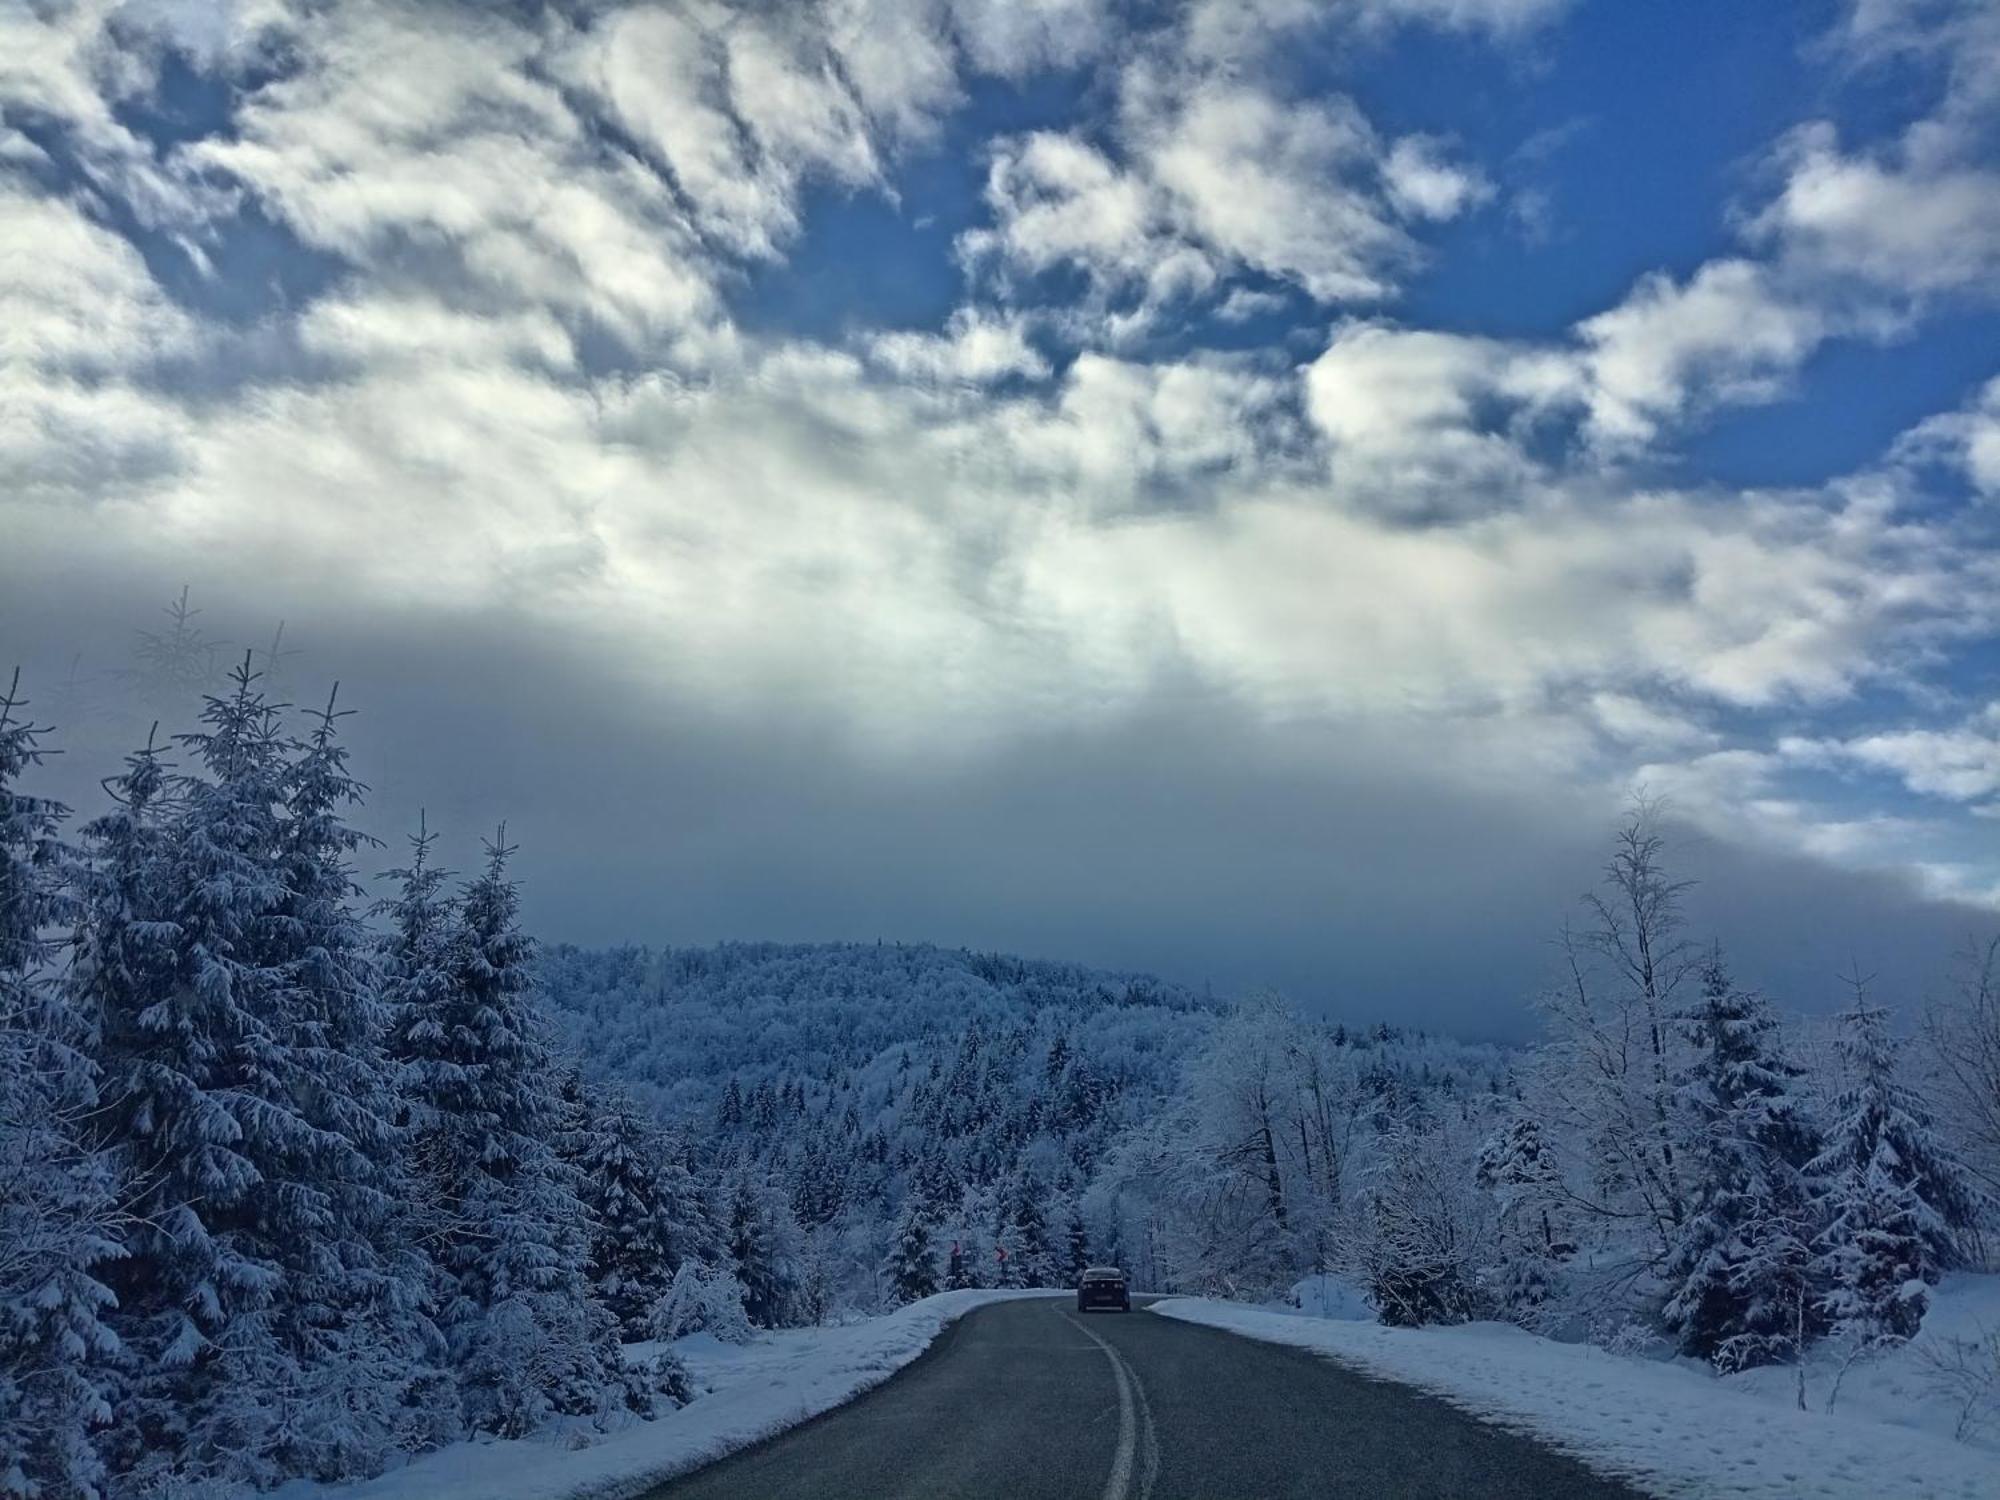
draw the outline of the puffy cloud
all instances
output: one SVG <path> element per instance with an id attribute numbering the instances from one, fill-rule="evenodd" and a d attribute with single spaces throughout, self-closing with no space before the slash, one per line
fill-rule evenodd
<path id="1" fill-rule="evenodd" d="M 259 86 L 237 109 L 233 134 L 196 142 L 188 159 L 245 185 L 304 241 L 390 276 L 407 276 L 430 258 L 444 258 L 459 296 L 486 298 L 488 311 L 540 306 L 590 318 L 634 341 L 683 332 L 716 316 L 713 274 L 672 191 L 640 163 L 605 152 L 539 70 L 543 36 L 500 15 L 437 7 L 336 7 L 304 17 L 290 42 L 302 64 Z"/>
<path id="2" fill-rule="evenodd" d="M 1790 738 L 1780 747 L 1792 759 L 1809 763 L 1849 764 L 1891 774 L 1913 793 L 1965 803 L 2000 795 L 2000 705 L 1991 705 L 1958 726 L 1943 729 L 1913 728 L 1877 732 L 1840 739 Z"/>
<path id="3" fill-rule="evenodd" d="M 0 176 L 0 405 L 9 415 L 0 425 L 0 468 L 9 475 L 9 497 L 27 510 L 13 515 L 9 533 L 25 546 L 33 535 L 61 531 L 72 510 L 90 510 L 107 489 L 177 470 L 185 423 L 141 386 L 148 372 L 167 359 L 189 353 L 202 341 L 197 326 L 163 295 L 130 243 L 88 217 L 76 202 L 21 187 Z"/>
<path id="4" fill-rule="evenodd" d="M 1044 67 L 1070 68 L 1092 59 L 1107 43 L 1114 32 L 1109 5 L 1102 0 L 951 0 L 955 29 L 974 68 L 1015 78 Z"/>
<path id="5" fill-rule="evenodd" d="M 1018 316 L 1001 316 L 963 307 L 953 314 L 943 335 L 903 332 L 875 335 L 870 341 L 870 352 L 882 364 L 899 375 L 921 379 L 983 383 L 1013 375 L 1039 377 L 1049 373 L 1049 364 L 1028 340 L 1025 320 Z"/>
<path id="6" fill-rule="evenodd" d="M 1101 291 L 1136 291 L 1148 308 L 1204 292 L 1222 278 L 1247 271 L 1290 282 L 1320 302 L 1374 301 L 1394 293 L 1393 273 L 1413 260 L 1416 249 L 1393 220 L 1390 206 L 1370 184 L 1380 145 L 1367 121 L 1347 100 L 1282 101 L 1259 87 L 1226 77 L 1190 79 L 1137 63 L 1126 73 L 1118 136 L 1120 158 L 1072 133 L 1039 132 L 997 144 L 986 187 L 995 227 L 966 236 L 968 254 L 995 253 L 1011 266 L 1034 273 L 1067 263 L 1084 269 Z M 1408 161 L 1399 180 L 1435 207 L 1450 193 L 1440 167 L 1420 186 Z"/>
<path id="7" fill-rule="evenodd" d="M 1897 456 L 1907 461 L 1942 461 L 1960 469 L 1978 492 L 1989 499 L 2000 496 L 2000 377 L 1990 381 L 1963 409 L 1927 418 L 1897 444 Z"/>
<path id="8" fill-rule="evenodd" d="M 756 14 L 644 7 L 612 12 L 591 27 L 556 59 L 560 74 L 580 87 L 663 166 L 702 229 L 735 253 L 769 258 L 798 228 L 797 201 L 802 181 L 816 172 L 850 185 L 874 182 L 880 170 L 867 116 L 819 39 L 788 35 Z"/>
<path id="9" fill-rule="evenodd" d="M 1786 379 L 1829 332 L 1829 317 L 1815 306 L 1786 295 L 1762 266 L 1741 259 L 1707 263 L 1684 286 L 1661 274 L 1644 278 L 1622 304 L 1579 324 L 1590 386 L 1590 421 L 1596 435 L 1612 444 L 1650 440 L 1662 422 L 1678 417 L 1695 402 L 1737 402 L 1769 399 L 1783 389 Z"/>
<path id="10" fill-rule="evenodd" d="M 2000 173 L 1983 164 L 1957 162 L 1904 148 L 1887 160 L 1841 153 L 1832 126 L 1821 124 L 1798 131 L 1781 154 L 1787 173 L 1778 196 L 1756 219 L 1754 229 L 1803 264 L 1823 273 L 1857 278 L 1895 292 L 1925 294 L 1964 288 L 1990 290 L 2000 282 Z"/>
<path id="11" fill-rule="evenodd" d="M 1390 509 L 1479 511 L 1507 503 L 1540 472 L 1515 437 L 1539 412 L 1571 395 L 1576 376 L 1563 356 L 1465 336 L 1363 323 L 1342 328 L 1307 372 L 1308 411 L 1330 445 L 1334 481 L 1345 496 Z"/>
<path id="12" fill-rule="evenodd" d="M 1453 165 L 1443 157 L 1441 143 L 1429 137 L 1413 136 L 1396 141 L 1383 163 L 1383 173 L 1391 202 L 1407 217 L 1447 221 L 1492 196 L 1492 186 L 1477 172 Z"/>
<path id="13" fill-rule="evenodd" d="M 1106 285 L 1149 279 L 1177 250 L 1150 184 L 1119 168 L 1103 151 L 1072 135 L 1042 130 L 997 146 L 984 191 L 998 223 L 993 231 L 973 231 L 964 242 L 974 256 L 992 248 L 1023 269 L 1035 273 L 1066 263 L 1077 263 Z"/>

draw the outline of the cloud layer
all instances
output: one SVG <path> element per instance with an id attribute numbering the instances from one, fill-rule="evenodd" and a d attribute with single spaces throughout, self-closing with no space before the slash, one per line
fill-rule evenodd
<path id="1" fill-rule="evenodd" d="M 1212 728 L 1317 807 L 1382 786 L 1490 808 L 1499 825 L 1565 820 L 1565 852 L 1639 780 L 1673 791 L 1687 817 L 1750 857 L 1882 873 L 1904 889 L 1987 902 L 2000 879 L 1963 832 L 1996 795 L 1991 714 L 1955 669 L 2000 629 L 1989 499 L 2000 490 L 1995 388 L 1920 422 L 1872 463 L 1801 488 L 1747 490 L 1705 480 L 1680 454 L 1719 416 L 1791 397 L 1823 349 L 1912 339 L 2000 283 L 1999 44 L 1987 8 L 1865 2 L 1825 44 L 1846 68 L 1922 68 L 1941 83 L 1892 132 L 1866 140 L 1814 119 L 1769 142 L 1749 198 L 1702 263 L 1650 271 L 1570 328 L 1514 337 L 1419 322 L 1399 310 L 1458 228 L 1497 214 L 1510 156 L 1447 118 L 1384 125 L 1360 80 L 1301 72 L 1293 55 L 1437 34 L 1519 69 L 1558 37 L 1566 6 L 1522 0 L 1375 0 L 1338 7 L 1188 3 L 1146 21 L 1089 0 L 832 0 L 809 6 L 578 3 L 537 7 L 249 0 L 225 7 L 73 0 L 0 17 L 0 448 L 5 632 L 53 664 L 98 623 L 64 616 L 129 579 L 191 580 L 242 615 L 317 619 L 325 639 L 479 639 L 550 645 L 605 722 L 698 722 L 744 747 L 818 736 L 856 777 L 934 775 L 969 797 L 1004 786 L 1008 758 L 1119 752 L 1142 779 L 1149 746 L 1226 806 Z M 957 289 L 954 307 L 926 326 L 869 322 L 867 306 L 813 337 L 747 316 L 759 285 L 811 249 L 820 219 L 865 206 L 908 239 L 931 210 L 905 179 L 942 155 L 965 173 L 964 221 L 929 239 Z M 1032 124 L 987 117 L 995 96 L 1057 98 Z"/>

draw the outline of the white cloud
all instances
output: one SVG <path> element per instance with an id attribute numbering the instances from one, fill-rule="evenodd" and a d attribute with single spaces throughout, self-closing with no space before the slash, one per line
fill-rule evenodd
<path id="1" fill-rule="evenodd" d="M 448 257 L 461 295 L 486 297 L 493 308 L 547 307 L 594 318 L 627 338 L 642 340 L 686 331 L 716 317 L 713 274 L 670 190 L 637 163 L 605 154 L 552 85 L 535 75 L 542 37 L 501 17 L 441 8 L 343 7 L 312 14 L 291 41 L 303 65 L 262 86 L 238 107 L 235 135 L 199 142 L 189 159 L 228 174 L 251 190 L 307 243 L 390 274 L 426 253 Z"/>
<path id="2" fill-rule="evenodd" d="M 1570 7 L 1571 0 L 1353 0 L 1354 8 L 1364 16 L 1378 22 L 1418 23 L 1451 29 L 1484 30 L 1504 34 L 1521 32 L 1544 23 Z"/>
<path id="3" fill-rule="evenodd" d="M 866 114 L 833 65 L 819 39 L 785 35 L 753 13 L 648 7 L 617 11 L 598 21 L 559 54 L 555 64 L 563 76 L 585 90 L 664 167 L 701 228 L 733 253 L 770 258 L 798 230 L 797 199 L 803 180 L 816 173 L 853 185 L 875 182 L 881 173 Z"/>
<path id="4" fill-rule="evenodd" d="M 1573 380 L 1561 360 L 1491 340 L 1363 323 L 1343 327 L 1307 372 L 1308 411 L 1330 445 L 1334 483 L 1351 500 L 1393 509 L 1478 511 L 1507 502 L 1539 472 L 1514 438 L 1514 429 L 1565 393 Z"/>
<path id="5" fill-rule="evenodd" d="M 2000 376 L 1992 380 L 1961 410 L 1930 417 L 1911 430 L 1897 445 L 1898 457 L 1912 460 L 1940 460 L 1961 469 L 1979 494 L 1990 499 L 2000 496 Z"/>
<path id="6" fill-rule="evenodd" d="M 1015 78 L 1045 67 L 1071 68 L 1091 60 L 1108 42 L 1114 31 L 1109 6 L 1100 0 L 950 0 L 956 31 L 975 69 Z"/>
<path id="7" fill-rule="evenodd" d="M 1644 278 L 1621 305 L 1579 324 L 1591 389 L 1589 418 L 1596 435 L 1611 444 L 1649 441 L 1661 423 L 1680 416 L 1694 404 L 1767 400 L 1783 390 L 1788 377 L 1830 331 L 1825 313 L 1780 291 L 1764 267 L 1740 259 L 1706 264 L 1683 286 L 1660 274 Z"/>
<path id="8" fill-rule="evenodd" d="M 1242 81 L 1173 77 L 1138 63 L 1126 71 L 1118 134 L 1120 158 L 1072 134 L 1041 132 L 997 144 L 986 190 L 995 228 L 965 237 L 970 256 L 995 252 L 1008 264 L 1031 273 L 1070 263 L 1086 271 L 1102 291 L 1136 290 L 1148 308 L 1204 292 L 1224 276 L 1250 271 L 1295 284 L 1316 300 L 1329 303 L 1378 300 L 1394 293 L 1393 273 L 1411 261 L 1415 249 L 1369 184 L 1379 146 L 1364 117 L 1346 100 L 1282 101 Z"/>
<path id="9" fill-rule="evenodd" d="M 1753 229 L 1802 264 L 1824 273 L 1858 278 L 1892 291 L 1919 294 L 1964 288 L 1991 292 L 2000 282 L 2000 172 L 1983 163 L 1932 159 L 1903 147 L 1888 160 L 1842 154 L 1831 126 L 1818 125 L 1796 132 L 1782 153 L 1787 175 L 1777 198 L 1756 218 Z"/>
<path id="10" fill-rule="evenodd" d="M 184 345 L 195 335 L 192 323 L 161 294 L 138 254 L 124 238 L 89 219 L 74 202 L 16 187 L 0 175 L 0 356 L 0 369 L 27 391 L 36 379 L 77 372 L 103 372 L 144 365 Z"/>
<path id="11" fill-rule="evenodd" d="M 1877 732 L 1841 739 L 1792 738 L 1780 747 L 1789 758 L 1807 763 L 1846 763 L 1894 775 L 1911 792 L 1957 802 L 1980 801 L 2000 794 L 2000 705 L 1991 705 L 1958 726 L 1945 729 L 1917 728 Z"/>
<path id="12" fill-rule="evenodd" d="M 1035 272 L 1075 262 L 1109 285 L 1145 279 L 1174 249 L 1150 186 L 1116 166 L 1106 154 L 1074 136 L 1043 130 L 997 146 L 984 191 L 997 220 L 995 231 L 970 234 L 966 243 L 974 255 L 993 248 L 1024 270 Z"/>
<path id="13" fill-rule="evenodd" d="M 870 351 L 884 366 L 905 378 L 983 383 L 1013 375 L 1040 377 L 1050 372 L 1047 361 L 1028 340 L 1025 320 L 1018 316 L 1001 316 L 963 307 L 954 313 L 943 335 L 902 332 L 875 335 L 870 341 Z"/>
<path id="14" fill-rule="evenodd" d="M 1391 202 L 1407 217 L 1447 221 L 1493 196 L 1491 185 L 1477 172 L 1451 164 L 1442 154 L 1442 143 L 1430 137 L 1410 136 L 1397 141 L 1383 163 L 1383 173 Z"/>
<path id="15" fill-rule="evenodd" d="M 1357 181 L 1378 150 L 1373 132 L 1357 109 L 1344 100 L 1283 103 L 1258 90 L 1226 82 L 1205 83 L 1184 94 L 1177 79 L 1148 79 L 1139 87 L 1145 97 L 1128 102 L 1130 139 L 1169 202 L 1172 220 L 1190 240 L 1229 261 L 1297 284 L 1318 301 L 1376 300 L 1393 289 L 1384 272 L 1408 255 L 1408 245 Z"/>

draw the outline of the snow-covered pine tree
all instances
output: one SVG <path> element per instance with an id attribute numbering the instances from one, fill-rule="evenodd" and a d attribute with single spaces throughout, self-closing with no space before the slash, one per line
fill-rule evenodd
<path id="1" fill-rule="evenodd" d="M 0 699 L 0 1496 L 20 1500 L 97 1496 L 104 1472 L 90 1430 L 110 1418 L 104 1376 L 117 1341 L 103 1319 L 113 1297 L 96 1272 L 117 1255 L 114 1184 L 105 1162 L 84 1143 L 83 1119 L 97 1103 L 97 1076 L 85 1052 L 88 1030 L 47 971 L 56 953 L 52 934 L 74 916 L 67 890 L 74 858 L 59 837 L 66 808 L 17 790 L 18 778 L 39 760 L 38 729 L 22 717 L 18 673 Z"/>
<path id="2" fill-rule="evenodd" d="M 1007 1284 L 1028 1287 L 1055 1286 L 1059 1280 L 1055 1256 L 1049 1240 L 1042 1202 L 1042 1192 L 1039 1182 L 1030 1174 L 1024 1174 L 1015 1185 L 1007 1227 L 1010 1253 L 1009 1269 L 1013 1279 Z"/>
<path id="3" fill-rule="evenodd" d="M 546 1042 L 532 1004 L 532 940 L 518 928 L 518 891 L 508 877 L 504 833 L 487 846 L 487 868 L 463 890 L 442 947 L 442 975 L 427 1014 L 401 1013 L 391 1041 L 414 1128 L 426 1141 L 419 1151 L 441 1207 L 431 1249 L 445 1281 L 440 1317 L 468 1426 L 506 1436 L 521 1436 L 556 1414 L 598 1414 L 624 1389 L 614 1317 L 589 1295 L 587 1218 L 572 1173 L 554 1150 L 563 1115 Z M 407 877 L 404 906 L 423 905 Z"/>
<path id="4" fill-rule="evenodd" d="M 899 1305 L 930 1296 L 939 1290 L 935 1256 L 926 1207 L 914 1195 L 907 1202 L 895 1231 L 885 1270 L 893 1302 Z"/>
<path id="5" fill-rule="evenodd" d="M 378 1468 L 385 1435 L 397 1448 L 429 1447 L 455 1433 L 437 1418 L 436 1392 L 449 1386 L 440 1365 L 444 1345 L 431 1316 L 427 1262 L 409 1232 L 395 1081 L 383 1049 L 384 1011 L 372 937 L 361 922 L 351 856 L 373 840 L 347 824 L 344 812 L 362 802 L 366 790 L 348 771 L 347 752 L 338 737 L 337 684 L 287 768 L 277 857 L 282 887 L 271 960 L 286 982 L 290 1044 L 311 1083 L 298 1105 L 315 1127 L 346 1140 L 367 1163 L 367 1172 L 345 1170 L 326 1179 L 330 1210 L 284 1301 L 285 1340 L 308 1352 L 301 1360 L 303 1387 L 291 1405 L 284 1458 L 290 1471 L 325 1478 Z"/>
<path id="6" fill-rule="evenodd" d="M 1525 1327 L 1538 1328 L 1558 1290 L 1561 1266 L 1576 1250 L 1560 1216 L 1564 1192 L 1561 1165 L 1539 1119 L 1524 1110 L 1517 1110 L 1481 1145 L 1475 1169 L 1476 1184 L 1494 1196 L 1498 1211 L 1496 1241 L 1501 1261 L 1493 1280 L 1502 1311 Z"/>
<path id="7" fill-rule="evenodd" d="M 793 1254 L 796 1231 L 785 1197 L 746 1169 L 738 1172 L 725 1190 L 725 1245 L 727 1260 L 743 1290 L 744 1312 L 753 1325 L 766 1328 L 782 1326 L 789 1317 L 796 1279 Z"/>
<path id="8" fill-rule="evenodd" d="M 1088 1234 L 1080 1208 L 1073 1203 L 1068 1214 L 1066 1242 L 1067 1254 L 1066 1269 L 1070 1283 L 1078 1282 L 1090 1262 Z"/>
<path id="9" fill-rule="evenodd" d="M 1779 1049 L 1776 1023 L 1763 996 L 1734 985 L 1717 951 L 1700 968 L 1698 997 L 1675 1017 L 1692 1050 L 1692 1060 L 1678 1080 L 1677 1098 L 1688 1123 L 1685 1151 L 1690 1212 L 1675 1237 L 1663 1271 L 1669 1290 L 1662 1317 L 1685 1353 L 1730 1370 L 1797 1356 L 1799 1340 L 1818 1331 L 1818 1318 L 1800 1318 L 1807 1305 L 1813 1208 L 1803 1169 L 1819 1150 L 1816 1132 L 1793 1085 L 1800 1074 Z"/>
<path id="10" fill-rule="evenodd" d="M 1825 1225 L 1817 1240 L 1816 1275 L 1827 1288 L 1821 1306 L 1840 1331 L 1864 1346 L 1900 1341 L 1916 1332 L 1939 1274 L 1960 1260 L 1960 1236 L 1975 1220 L 1979 1198 L 1971 1180 L 1933 1130 L 1929 1111 L 1897 1077 L 1899 1045 L 1889 1032 L 1887 1010 L 1869 1001 L 1862 984 L 1856 981 L 1854 1005 L 1841 1015 L 1840 1049 L 1849 1082 L 1834 1106 L 1824 1148 L 1807 1167 L 1822 1195 Z"/>
<path id="11" fill-rule="evenodd" d="M 157 758 L 143 756 L 123 781 L 127 806 L 98 828 L 75 978 L 96 1013 L 105 1105 L 94 1118 L 133 1196 L 129 1255 L 107 1271 L 120 1302 L 112 1324 L 127 1352 L 114 1451 L 121 1465 L 175 1458 L 184 1475 L 268 1483 L 300 1471 L 328 1477 L 374 1466 L 390 1438 L 350 1418 L 346 1380 L 331 1376 L 316 1331 L 384 1295 L 367 1214 L 382 1189 L 382 1165 L 357 1117 L 353 1080 L 328 1031 L 351 992 L 311 993 L 302 982 L 323 980 L 291 882 L 310 840 L 290 846 L 290 796 L 297 788 L 276 711 L 264 701 L 246 662 L 230 695 L 207 699 L 201 731 L 178 737 L 198 769 L 177 779 L 166 827 L 152 830 L 137 808 L 154 800 L 139 784 L 158 776 Z"/>
<path id="12" fill-rule="evenodd" d="M 647 1338 L 651 1310 L 670 1285 L 680 1263 L 679 1236 L 671 1219 L 674 1207 L 662 1178 L 671 1169 L 662 1135 L 621 1090 L 585 1091 L 588 1112 L 577 1157 L 583 1201 L 592 1221 L 590 1272 L 594 1293 L 618 1320 L 625 1339 Z"/>

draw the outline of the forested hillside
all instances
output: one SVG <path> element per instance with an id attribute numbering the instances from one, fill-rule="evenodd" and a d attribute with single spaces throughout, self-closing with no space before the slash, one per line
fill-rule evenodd
<path id="1" fill-rule="evenodd" d="M 1348 1165 L 1383 1122 L 1442 1098 L 1483 1116 L 1509 1085 L 1508 1059 L 1498 1051 L 1376 1026 L 1364 1032 L 1302 1020 L 1275 999 L 1230 1007 L 1146 977 L 918 945 L 762 945 L 683 950 L 550 948 L 538 970 L 556 1024 L 590 1072 L 647 1100 L 710 1161 L 762 1178 L 783 1210 L 784 1285 L 797 1317 L 881 1304 L 924 1288 L 926 1259 L 936 1259 L 938 1284 L 1060 1284 L 1091 1258 L 1131 1262 L 1149 1285 L 1186 1289 L 1279 1284 L 1286 1270 L 1325 1264 L 1327 1203 L 1339 1198 Z M 1269 1145 L 1286 1250 L 1269 1241 L 1261 1214 L 1238 1223 L 1226 1162 L 1251 1138 Z M 1239 1087 L 1252 1093 L 1240 1119 L 1230 1103 Z M 1297 1267 L 1289 1252 L 1318 1244 Z M 1197 1202 L 1207 1186 L 1226 1201 Z"/>

